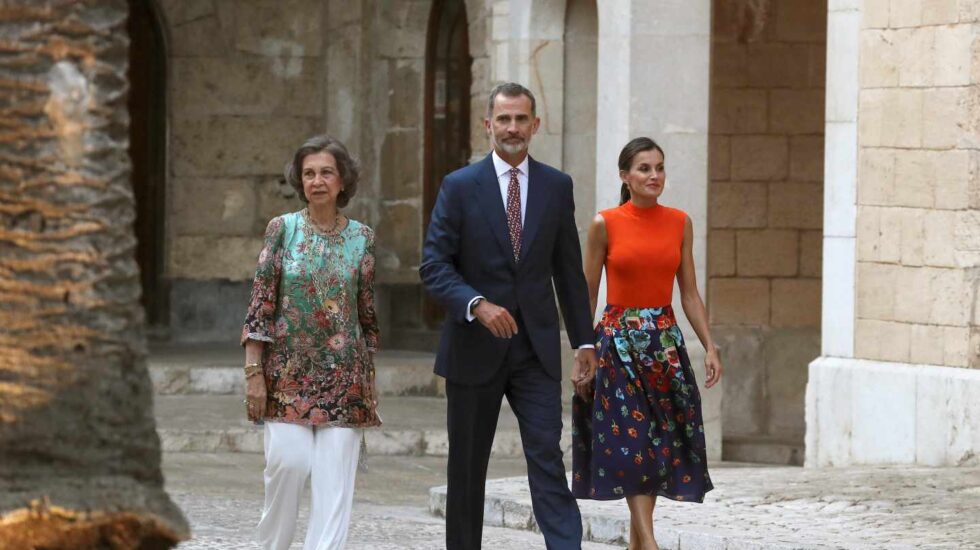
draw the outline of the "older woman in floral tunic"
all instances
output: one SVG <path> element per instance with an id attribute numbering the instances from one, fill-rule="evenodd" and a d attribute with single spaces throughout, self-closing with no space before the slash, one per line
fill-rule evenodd
<path id="1" fill-rule="evenodd" d="M 267 226 L 241 339 L 246 351 L 246 401 L 249 420 L 265 422 L 265 506 L 256 534 L 264 549 L 286 549 L 291 545 L 301 494 L 307 478 L 311 477 L 312 507 L 304 546 L 305 550 L 343 548 L 347 534 L 360 441 L 357 429 L 381 424 L 376 408 L 373 355 L 378 349 L 379 333 L 374 304 L 374 237 L 372 229 L 339 213 L 355 193 L 359 176 L 357 164 L 341 142 L 326 136 L 316 136 L 301 146 L 286 169 L 286 178 L 307 204 L 306 209 L 274 218 Z"/>

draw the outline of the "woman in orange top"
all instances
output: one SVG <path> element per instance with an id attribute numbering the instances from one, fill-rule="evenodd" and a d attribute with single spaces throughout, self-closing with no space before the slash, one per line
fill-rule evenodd
<path id="1" fill-rule="evenodd" d="M 630 550 L 659 550 L 653 534 L 653 511 L 657 495 L 677 500 L 701 502 L 712 485 L 707 469 L 700 396 L 683 338 L 671 308 L 674 278 L 679 282 L 682 307 L 705 349 L 706 386 L 710 388 L 719 380 L 723 367 L 710 334 L 705 308 L 697 288 L 692 248 L 693 231 L 691 220 L 683 211 L 658 204 L 665 184 L 664 153 L 650 138 L 637 138 L 626 144 L 619 157 L 622 198 L 621 206 L 599 212 L 589 230 L 585 258 L 585 270 L 594 316 L 603 267 L 607 277 L 607 305 L 596 328 L 598 370 L 577 383 L 573 406 L 573 492 L 577 498 L 604 500 L 626 498 L 631 515 Z"/>

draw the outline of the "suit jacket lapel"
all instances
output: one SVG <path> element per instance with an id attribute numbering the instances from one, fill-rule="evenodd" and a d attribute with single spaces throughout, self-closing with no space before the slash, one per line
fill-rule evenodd
<path id="1" fill-rule="evenodd" d="M 508 230 L 506 213 L 501 196 L 500 189 L 492 158 L 489 154 L 483 161 L 484 165 L 480 171 L 478 182 L 477 196 L 480 208 L 487 220 L 496 239 L 513 266 L 515 264 Z"/>
<path id="2" fill-rule="evenodd" d="M 547 200 L 547 191 L 546 182 L 542 181 L 539 163 L 533 159 L 529 159 L 528 170 L 528 184 L 527 203 L 525 209 L 525 217 L 523 225 L 520 256 L 521 260 L 525 259 L 540 226 Z"/>

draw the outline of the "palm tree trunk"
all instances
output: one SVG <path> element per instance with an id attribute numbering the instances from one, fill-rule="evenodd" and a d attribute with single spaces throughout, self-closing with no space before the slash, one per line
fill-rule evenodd
<path id="1" fill-rule="evenodd" d="M 126 0 L 0 0 L 0 267 L 0 540 L 12 548 L 169 548 L 189 535 L 185 519 L 163 490 L 159 447 L 153 418 L 151 385 L 146 367 L 138 268 L 134 259 L 134 204 L 128 155 Z"/>

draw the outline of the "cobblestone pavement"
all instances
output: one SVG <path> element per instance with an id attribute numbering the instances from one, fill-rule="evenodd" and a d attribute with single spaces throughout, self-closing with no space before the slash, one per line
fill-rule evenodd
<path id="1" fill-rule="evenodd" d="M 701 505 L 658 499 L 656 517 L 656 531 L 663 550 L 857 549 L 980 549 L 980 468 L 877 468 L 807 469 L 790 467 L 750 466 L 726 463 L 713 466 L 712 475 L 716 487 Z M 257 548 L 251 537 L 260 512 L 262 455 L 227 453 L 168 453 L 163 456 L 168 490 L 190 521 L 196 538 L 178 546 L 182 550 Z M 373 456 L 368 459 L 369 472 L 359 474 L 348 548 L 354 550 L 443 549 L 443 519 L 428 513 L 430 488 L 445 484 L 443 457 Z M 540 535 L 523 529 L 532 526 L 523 459 L 492 459 L 491 464 L 487 521 L 500 526 L 484 528 L 484 549 L 508 548 L 534 549 L 545 548 Z M 587 550 L 621 548 L 629 517 L 625 503 L 580 501 L 591 542 L 582 547 Z M 294 538 L 300 542 L 305 531 L 305 506 Z M 440 509 L 437 495 L 432 508 Z"/>
<path id="2" fill-rule="evenodd" d="M 178 546 L 179 550 L 210 550 L 259 549 L 252 539 L 252 530 L 260 516 L 262 497 L 262 456 L 254 454 L 171 453 L 164 455 L 164 471 L 167 478 L 167 490 L 184 512 L 192 526 L 194 538 Z M 432 550 L 444 547 L 444 520 L 428 513 L 428 487 L 445 483 L 443 471 L 445 459 L 436 457 L 372 457 L 368 459 L 369 472 L 359 474 L 351 528 L 347 546 L 348 550 Z M 490 550 L 502 548 L 544 549 L 543 539 L 538 533 L 488 526 L 484 531 L 484 548 Z M 523 459 L 493 459 L 490 477 L 524 474 Z M 305 530 L 308 506 L 304 504 L 291 549 L 300 549 Z M 609 545 L 589 543 L 583 546 L 584 550 L 611 550 Z"/>
<path id="3" fill-rule="evenodd" d="M 980 549 L 980 468 L 925 468 L 897 467 L 821 469 L 723 464 L 711 469 L 716 489 L 708 494 L 704 504 L 681 503 L 665 499 L 658 499 L 655 526 L 658 541 L 664 550 L 715 549 L 912 549 L 929 548 L 958 550 Z M 526 484 L 522 478 L 495 480 L 487 486 L 488 522 L 521 528 L 533 523 Z M 588 539 L 609 542 L 623 541 L 628 532 L 628 513 L 623 501 L 601 502 L 580 502 Z M 438 511 L 443 502 L 439 488 L 433 490 L 433 508 Z"/>

